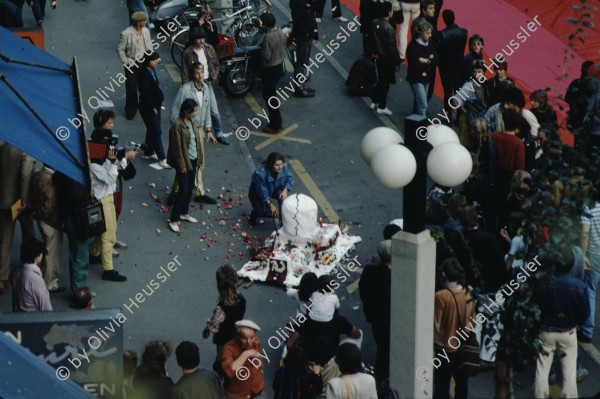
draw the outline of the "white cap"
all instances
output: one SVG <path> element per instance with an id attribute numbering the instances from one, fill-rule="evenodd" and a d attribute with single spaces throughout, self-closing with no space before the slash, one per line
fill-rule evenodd
<path id="1" fill-rule="evenodd" d="M 256 331 L 261 331 L 261 328 L 254 322 L 250 320 L 246 319 L 238 321 L 235 324 L 235 328 L 245 327 L 250 328 Z"/>

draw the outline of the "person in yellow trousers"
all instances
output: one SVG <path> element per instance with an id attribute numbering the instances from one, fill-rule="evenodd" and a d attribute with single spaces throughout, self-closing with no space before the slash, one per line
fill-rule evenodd
<path id="1" fill-rule="evenodd" d="M 90 252 L 90 258 L 99 256 L 103 269 L 102 280 L 119 282 L 125 281 L 127 277 L 114 270 L 112 257 L 113 247 L 116 241 L 117 222 L 114 201 L 114 193 L 116 189 L 119 166 L 123 169 L 127 166 L 127 160 L 131 160 L 135 158 L 135 151 L 128 152 L 122 159 L 117 160 L 117 150 L 113 148 L 109 148 L 109 144 L 112 140 L 112 130 L 104 128 L 97 128 L 92 132 L 91 143 L 106 144 L 108 150 L 105 158 L 101 159 L 92 159 L 90 163 L 91 178 L 93 195 L 102 205 L 106 227 L 106 231 L 96 238 L 96 240 Z"/>

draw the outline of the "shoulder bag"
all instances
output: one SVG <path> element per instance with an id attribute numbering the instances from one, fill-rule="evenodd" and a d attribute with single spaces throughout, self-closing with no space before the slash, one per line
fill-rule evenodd
<path id="1" fill-rule="evenodd" d="M 480 370 L 480 347 L 475 333 L 470 331 L 468 333 L 468 338 L 464 341 L 462 341 L 460 346 L 457 350 L 457 355 L 458 369 L 470 377 L 472 377 L 478 374 Z M 454 293 L 449 288 L 445 288 L 450 291 L 455 303 L 459 320 L 461 320 L 458 304 Z"/>
<path id="2" fill-rule="evenodd" d="M 99 235 L 105 232 L 106 228 L 102 204 L 94 198 L 93 198 L 84 206 L 75 209 L 74 216 L 75 231 L 79 237 L 86 239 Z"/>

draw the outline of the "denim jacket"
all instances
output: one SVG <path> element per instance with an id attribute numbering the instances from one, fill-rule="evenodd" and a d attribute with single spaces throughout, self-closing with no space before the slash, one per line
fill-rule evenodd
<path id="1" fill-rule="evenodd" d="M 539 303 L 542 314 L 542 331 L 567 331 L 584 322 L 587 318 L 590 312 L 588 296 L 585 284 L 576 278 L 568 274 L 562 274 L 546 286 L 539 299 Z"/>
<path id="2" fill-rule="evenodd" d="M 275 177 L 264 165 L 260 166 L 253 172 L 248 196 L 254 211 L 258 216 L 271 216 L 272 214 L 268 201 L 271 199 L 278 199 L 281 193 L 285 188 L 290 192 L 293 184 L 293 177 L 287 165 L 285 163 L 280 173 Z"/>

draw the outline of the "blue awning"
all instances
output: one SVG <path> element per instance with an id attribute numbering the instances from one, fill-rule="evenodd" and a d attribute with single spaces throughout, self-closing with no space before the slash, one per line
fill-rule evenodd
<path id="1" fill-rule="evenodd" d="M 82 111 L 75 58 L 71 66 L 67 64 L 4 28 L 0 27 L 0 139 L 10 144 L 82 184 L 89 185 L 87 145 L 84 128 L 84 118 L 78 115 Z"/>
<path id="2" fill-rule="evenodd" d="M 57 378 L 57 370 L 38 358 L 27 349 L 14 342 L 0 330 L 0 376 L 0 397 L 7 399 L 31 399 L 48 398 L 77 399 L 94 398 L 87 391 L 69 379 L 61 380 Z"/>

